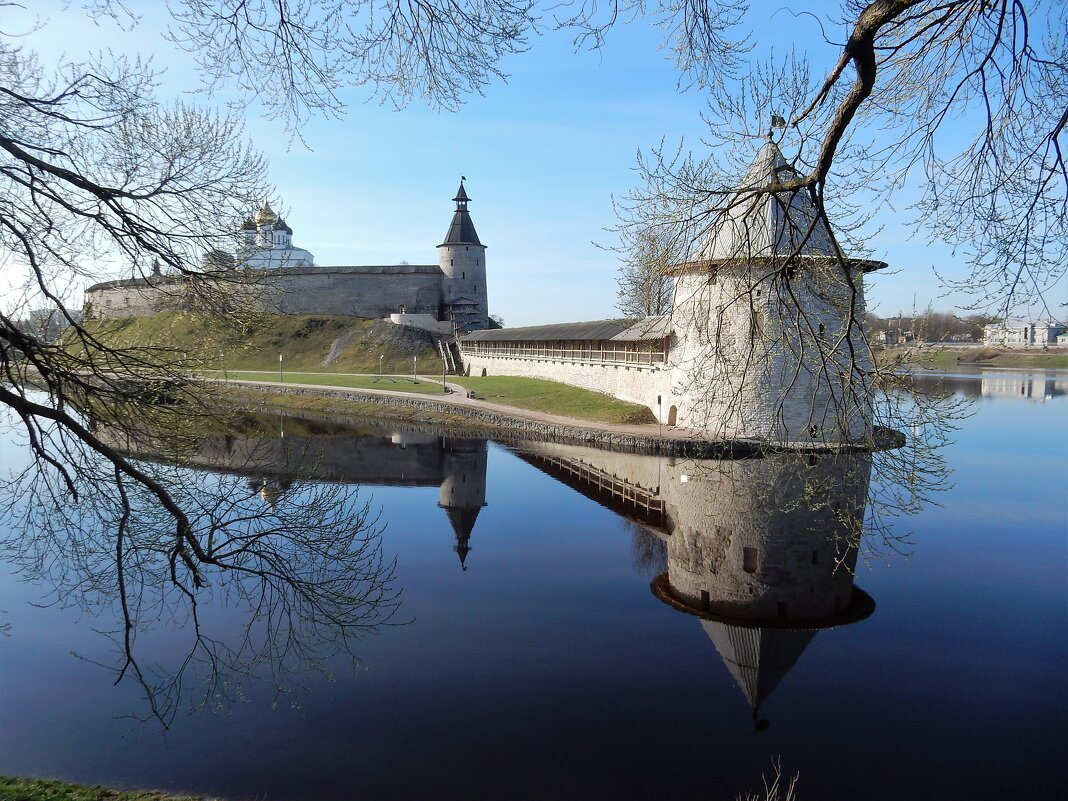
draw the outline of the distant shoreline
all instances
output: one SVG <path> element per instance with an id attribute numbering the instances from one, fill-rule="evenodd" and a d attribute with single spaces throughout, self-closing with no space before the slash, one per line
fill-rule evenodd
<path id="1" fill-rule="evenodd" d="M 896 363 L 941 369 L 969 366 L 995 368 L 1068 370 L 1068 348 L 998 348 L 981 345 L 959 345 L 943 343 L 918 343 L 913 345 L 885 348 L 874 351 L 876 360 L 881 366 L 891 366 Z"/>

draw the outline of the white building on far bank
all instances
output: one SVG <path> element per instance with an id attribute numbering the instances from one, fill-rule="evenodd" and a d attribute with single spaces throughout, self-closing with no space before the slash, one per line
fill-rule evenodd
<path id="1" fill-rule="evenodd" d="M 1020 347 L 1045 347 L 1058 345 L 1058 337 L 1066 332 L 1066 326 L 1056 321 L 1050 320 L 1028 322 L 1016 320 L 989 324 L 984 327 L 983 344 L 993 346 Z"/>

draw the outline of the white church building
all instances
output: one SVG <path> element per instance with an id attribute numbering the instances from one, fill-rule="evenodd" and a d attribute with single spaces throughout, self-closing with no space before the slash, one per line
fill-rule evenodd
<path id="1" fill-rule="evenodd" d="M 314 266 L 314 257 L 309 251 L 295 246 L 292 241 L 293 231 L 286 223 L 271 207 L 266 198 L 260 209 L 252 216 L 246 219 L 241 227 L 240 251 L 237 260 L 241 265 L 251 269 L 282 269 Z"/>

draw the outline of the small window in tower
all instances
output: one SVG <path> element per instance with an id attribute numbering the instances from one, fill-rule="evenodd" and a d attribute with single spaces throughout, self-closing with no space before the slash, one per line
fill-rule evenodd
<path id="1" fill-rule="evenodd" d="M 468 246 L 465 246 L 465 252 L 470 250 Z"/>
<path id="2" fill-rule="evenodd" d="M 476 257 L 475 263 L 477 267 L 479 264 L 479 258 Z"/>
<path id="3" fill-rule="evenodd" d="M 450 266 L 454 266 L 454 261 L 451 257 L 450 260 Z"/>
<path id="4" fill-rule="evenodd" d="M 461 275 L 462 279 L 465 279 L 466 276 L 465 271 L 462 271 Z"/>
<path id="5" fill-rule="evenodd" d="M 756 571 L 758 562 L 758 553 L 756 548 L 750 547 L 743 547 L 743 570 L 748 573 L 753 573 Z"/>

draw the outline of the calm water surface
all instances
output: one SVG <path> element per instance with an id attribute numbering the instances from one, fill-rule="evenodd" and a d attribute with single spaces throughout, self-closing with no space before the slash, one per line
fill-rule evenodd
<path id="1" fill-rule="evenodd" d="M 1068 742 L 1068 552 L 1064 487 L 1068 469 L 1068 375 L 1003 371 L 953 375 L 952 389 L 974 398 L 974 410 L 946 450 L 953 486 L 915 516 L 890 521 L 889 538 L 867 537 L 853 575 L 832 565 L 855 558 L 840 546 L 862 509 L 871 467 L 868 461 L 791 458 L 713 464 L 635 457 L 549 444 L 501 444 L 388 425 L 326 438 L 291 418 L 287 442 L 207 437 L 197 459 L 262 489 L 263 504 L 286 504 L 288 485 L 276 477 L 302 453 L 309 474 L 324 481 L 356 481 L 384 525 L 381 546 L 395 564 L 401 603 L 395 623 L 357 642 L 358 667 L 338 659 L 331 678 L 307 675 L 301 688 L 279 698 L 267 685 L 224 676 L 244 700 L 185 712 L 200 694 L 193 678 L 169 730 L 147 720 L 144 694 L 129 680 L 112 686 L 114 609 L 40 606 L 48 584 L 19 581 L 11 564 L 0 564 L 0 704 L 0 773 L 56 777 L 81 782 L 165 788 L 237 799 L 732 798 L 757 784 L 774 757 L 799 778 L 802 799 L 1048 799 L 1064 797 L 1060 764 Z M 183 654 L 183 628 L 169 624 L 146 639 L 146 661 L 164 672 Z M 233 609 L 204 609 L 221 637 L 241 634 Z M 27 458 L 9 435 L 0 455 L 13 468 Z"/>

